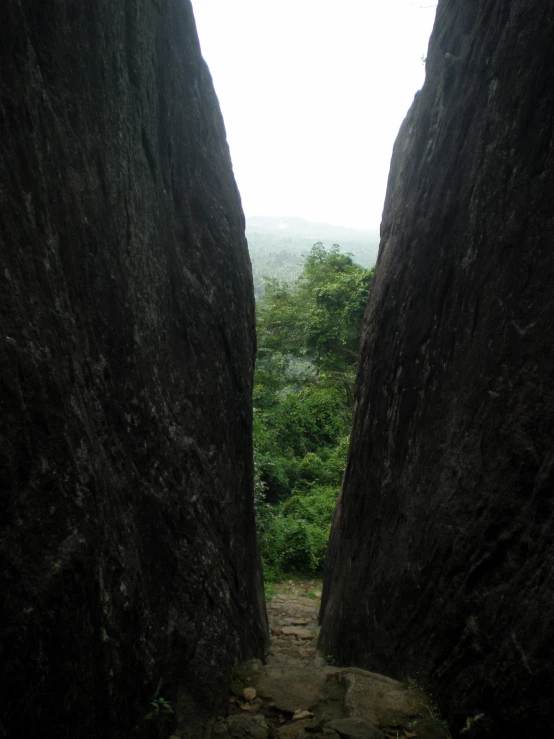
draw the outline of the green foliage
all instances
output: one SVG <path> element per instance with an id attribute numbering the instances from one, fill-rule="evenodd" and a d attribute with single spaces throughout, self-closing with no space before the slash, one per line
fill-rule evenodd
<path id="1" fill-rule="evenodd" d="M 254 417 L 256 510 L 266 581 L 276 580 L 288 573 L 315 574 L 322 569 L 334 507 L 346 460 L 351 417 L 350 409 L 358 343 L 372 272 L 353 263 L 351 255 L 341 253 L 337 244 L 329 249 L 317 242 L 305 258 L 303 271 L 293 285 L 267 279 L 265 294 L 258 302 L 257 316 L 259 349 L 254 391 Z"/>
<path id="2" fill-rule="evenodd" d="M 485 714 L 481 713 L 478 713 L 473 716 L 466 718 L 466 722 L 464 728 L 460 729 L 460 734 L 469 733 L 473 728 L 475 723 L 485 718 Z"/>
<path id="3" fill-rule="evenodd" d="M 145 720 L 157 720 L 163 722 L 168 721 L 172 716 L 174 712 L 170 703 L 165 699 L 161 697 L 158 697 L 151 702 L 152 709 L 144 716 Z"/>
<path id="4" fill-rule="evenodd" d="M 335 373 L 340 380 L 356 362 L 361 324 L 365 309 L 373 272 L 354 264 L 351 255 L 342 253 L 336 244 L 328 250 L 318 241 L 305 259 L 303 272 L 292 286 L 274 279 L 265 279 L 265 295 L 259 300 L 258 319 L 258 333 L 260 350 L 262 358 L 270 353 L 311 359 L 318 373 Z"/>
<path id="5" fill-rule="evenodd" d="M 291 393 L 282 398 L 277 411 L 267 416 L 268 425 L 281 442 L 281 447 L 286 455 L 301 457 L 309 453 L 313 453 L 322 448 L 332 446 L 337 438 L 342 434 L 349 421 L 340 392 L 333 388 L 313 386 L 303 388 L 298 394 Z"/>
<path id="6" fill-rule="evenodd" d="M 333 226 L 329 224 L 316 224 L 296 218 L 264 217 L 249 217 L 247 221 L 246 228 L 250 255 L 252 264 L 256 296 L 262 295 L 264 290 L 263 281 L 264 276 L 274 277 L 282 281 L 292 282 L 298 278 L 303 268 L 303 258 L 314 242 L 313 234 L 317 233 L 320 239 L 328 245 L 338 242 L 342 244 L 348 252 L 352 252 L 357 263 L 367 267 L 373 266 L 376 261 L 379 243 L 379 234 L 377 230 L 362 230 Z"/>
<path id="7" fill-rule="evenodd" d="M 309 524 L 314 524 L 323 529 L 331 522 L 335 504 L 337 491 L 335 487 L 330 486 L 325 488 L 316 487 L 311 490 L 309 494 L 292 494 L 287 500 L 283 502 L 280 509 L 283 515 L 306 521 Z"/>
<path id="8" fill-rule="evenodd" d="M 434 702 L 431 706 L 427 706 L 428 711 L 436 724 L 441 727 L 446 734 L 449 739 L 452 739 L 452 735 L 449 728 L 447 720 L 443 718 L 437 705 Z"/>
<path id="9" fill-rule="evenodd" d="M 274 519 L 270 528 L 262 540 L 262 548 L 268 563 L 281 572 L 288 572 L 293 571 L 303 573 L 310 572 L 317 568 L 317 564 L 307 523 L 304 520 L 278 514 Z"/>
<path id="10" fill-rule="evenodd" d="M 313 356 L 318 369 L 341 373 L 350 365 L 356 362 L 361 324 L 365 310 L 371 280 L 373 272 L 359 267 L 353 263 L 351 255 L 341 253 L 337 244 L 327 251 L 321 243 L 316 243 L 306 259 L 304 272 L 300 281 L 299 292 L 305 295 L 310 308 L 309 318 L 305 327 L 307 349 Z"/>
<path id="11" fill-rule="evenodd" d="M 258 458 L 258 473 L 264 484 L 266 491 L 269 491 L 269 496 L 272 502 L 276 502 L 286 496 L 290 489 L 290 479 L 287 473 L 287 459 L 280 457 L 274 457 L 269 454 L 260 454 Z"/>

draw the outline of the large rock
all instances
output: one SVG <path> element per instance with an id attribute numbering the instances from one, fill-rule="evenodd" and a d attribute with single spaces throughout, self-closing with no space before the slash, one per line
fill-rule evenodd
<path id="1" fill-rule="evenodd" d="M 337 719 L 330 722 L 329 727 L 337 732 L 342 739 L 385 739 L 385 735 L 376 727 L 358 718 L 347 718 L 343 719 Z"/>
<path id="2" fill-rule="evenodd" d="M 252 683 L 261 697 L 270 700 L 279 711 L 284 711 L 292 714 L 297 711 L 309 710 L 325 700 L 337 690 L 336 681 L 326 670 L 308 667 L 300 660 L 289 658 L 284 664 L 274 663 L 267 665 L 260 674 L 255 675 Z"/>
<path id="3" fill-rule="evenodd" d="M 150 701 L 157 696 L 177 701 L 189 719 L 179 735 L 197 736 L 193 717 L 220 704 L 230 668 L 238 660 L 263 656 L 267 630 L 252 500 L 251 393 L 254 347 L 253 289 L 240 200 L 232 172 L 223 123 L 209 73 L 201 57 L 189 0 L 98 0 L 94 2 L 5 0 L 0 10 L 0 256 L 0 485 L 3 518 L 0 538 L 4 688 L 0 721 L 1 736 L 123 737 L 142 733 Z"/>
<path id="4" fill-rule="evenodd" d="M 427 718 L 426 713 L 432 701 L 419 689 L 413 688 L 387 677 L 355 668 L 339 670 L 339 679 L 345 689 L 344 704 L 347 716 L 361 719 L 384 730 L 391 731 L 400 726 L 406 726 L 413 720 L 418 720 L 421 725 L 421 718 Z"/>
<path id="5" fill-rule="evenodd" d="M 554 728 L 552 689 L 554 677 L 554 500 L 554 361 L 552 335 L 554 323 L 554 15 L 550 6 L 540 0 L 440 1 L 429 51 L 426 80 L 400 130 L 394 151 L 382 224 L 380 252 L 363 334 L 350 454 L 331 537 L 323 602 L 320 647 L 339 661 L 428 682 L 455 729 L 477 714 L 486 714 L 472 724 L 471 736 L 549 736 Z"/>
<path id="6" fill-rule="evenodd" d="M 235 739 L 267 739 L 268 735 L 268 728 L 267 723 L 264 717 L 260 715 L 232 715 L 228 719 L 229 736 Z"/>

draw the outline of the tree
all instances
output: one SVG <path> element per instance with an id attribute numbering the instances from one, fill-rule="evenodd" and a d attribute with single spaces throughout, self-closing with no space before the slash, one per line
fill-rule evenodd
<path id="1" fill-rule="evenodd" d="M 276 354 L 310 361 L 320 379 L 335 378 L 345 389 L 350 401 L 362 321 L 373 274 L 373 269 L 367 270 L 354 263 L 350 254 L 343 254 L 336 243 L 328 250 L 318 241 L 305 258 L 303 272 L 292 286 L 273 279 L 266 280 L 265 293 L 258 306 L 258 337 L 261 368 L 265 357 Z"/>
<path id="2" fill-rule="evenodd" d="M 265 279 L 265 290 L 257 305 L 258 353 L 254 391 L 254 431 L 256 479 L 260 493 L 257 498 L 258 525 L 266 575 L 270 570 L 275 577 L 292 568 L 314 571 L 321 567 L 330 526 L 332 511 L 344 469 L 351 419 L 350 410 L 355 367 L 361 326 L 373 272 L 354 264 L 351 255 L 341 253 L 339 245 L 327 249 L 318 241 L 305 257 L 301 276 L 291 284 L 273 279 Z"/>

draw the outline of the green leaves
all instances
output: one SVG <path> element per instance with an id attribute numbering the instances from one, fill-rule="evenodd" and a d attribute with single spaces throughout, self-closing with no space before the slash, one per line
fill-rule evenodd
<path id="1" fill-rule="evenodd" d="M 152 706 L 152 710 L 145 715 L 145 720 L 156 720 L 167 721 L 174 713 L 172 706 L 166 699 L 160 697 L 153 700 L 150 704 Z"/>
<path id="2" fill-rule="evenodd" d="M 254 417 L 256 509 L 259 534 L 265 569 L 276 577 L 289 572 L 312 573 L 322 568 L 335 503 L 345 464 L 351 418 L 350 410 L 361 325 L 373 272 L 353 263 L 351 255 L 341 253 L 338 244 L 327 249 L 318 241 L 305 258 L 302 274 L 292 285 L 273 279 L 265 280 L 265 291 L 257 306 L 258 352 L 254 392 Z"/>
<path id="3" fill-rule="evenodd" d="M 339 245 L 335 245 L 328 250 L 318 241 L 306 257 L 302 274 L 292 285 L 272 279 L 265 280 L 265 295 L 259 300 L 257 317 L 259 346 L 263 356 L 264 350 L 297 357 L 309 357 L 319 373 L 326 370 L 341 371 L 356 362 L 360 332 L 373 272 L 354 264 L 350 255 L 341 253 Z"/>

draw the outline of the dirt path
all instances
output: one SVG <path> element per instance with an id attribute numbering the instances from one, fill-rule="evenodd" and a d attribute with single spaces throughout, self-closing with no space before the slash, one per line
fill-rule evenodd
<path id="1" fill-rule="evenodd" d="M 236 670 L 232 679 L 229 715 L 218 719 L 211 728 L 211 737 L 229 737 L 236 739 L 446 739 L 449 734 L 432 718 L 432 701 L 421 691 L 386 677 L 355 668 L 344 668 L 334 665 L 332 656 L 321 655 L 317 650 L 318 616 L 321 592 L 321 582 L 281 583 L 277 593 L 267 604 L 271 636 L 271 641 L 265 664 L 253 659 Z"/>
<path id="2" fill-rule="evenodd" d="M 321 582 L 282 583 L 277 587 L 278 592 L 267 604 L 267 608 L 270 631 L 270 649 L 268 655 L 268 664 L 286 662 L 287 657 L 296 660 L 305 660 L 320 667 L 325 667 L 326 662 L 317 651 L 317 638 L 319 631 L 318 621 L 321 593 Z"/>

